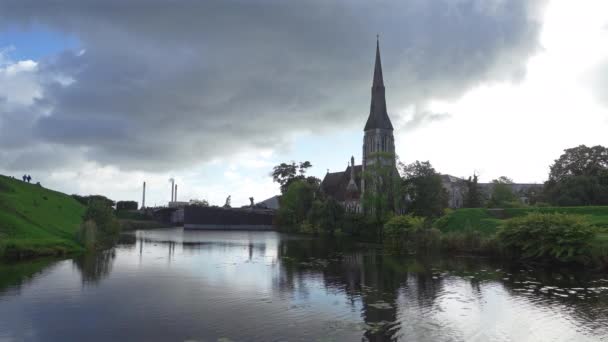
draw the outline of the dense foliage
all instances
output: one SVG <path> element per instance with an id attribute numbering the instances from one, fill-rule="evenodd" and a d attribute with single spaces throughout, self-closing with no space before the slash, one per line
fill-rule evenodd
<path id="1" fill-rule="evenodd" d="M 137 210 L 138 208 L 138 203 L 135 201 L 118 201 L 116 204 L 116 210 Z"/>
<path id="2" fill-rule="evenodd" d="M 566 206 L 597 205 L 608 205 L 608 149 L 602 146 L 598 146 L 588 147 L 583 145 L 574 148 L 566 149 L 564 153 L 555 162 L 551 167 L 549 176 L 549 180 L 545 184 L 545 196 L 547 201 L 555 205 Z"/>
<path id="3" fill-rule="evenodd" d="M 474 173 L 473 177 L 469 177 L 465 182 L 466 187 L 466 191 L 463 203 L 463 207 L 468 208 L 479 208 L 483 206 L 483 197 L 480 189 L 478 183 L 478 176 Z"/>
<path id="4" fill-rule="evenodd" d="M 109 246 L 116 241 L 120 232 L 120 225 L 116 217 L 115 217 L 113 208 L 105 201 L 101 200 L 91 200 L 85 212 L 84 221 L 78 235 L 79 240 L 88 248 L 104 248 Z"/>
<path id="5" fill-rule="evenodd" d="M 392 161 L 394 160 L 394 154 L 383 152 L 377 152 L 370 155 L 374 162 L 369 164 L 363 174 L 365 185 L 365 191 L 363 195 L 363 207 L 366 214 L 376 221 L 380 225 L 401 206 L 401 198 L 402 193 L 400 185 L 400 179 L 396 167 Z"/>
<path id="6" fill-rule="evenodd" d="M 409 215 L 393 216 L 384 226 L 383 237 L 384 243 L 390 250 L 398 252 L 414 252 L 419 249 L 429 249 L 438 246 L 440 232 L 433 228 L 429 228 L 425 227 L 425 219 Z"/>
<path id="7" fill-rule="evenodd" d="M 509 177 L 502 176 L 492 181 L 492 191 L 488 203 L 488 207 L 493 208 L 501 208 L 517 206 L 519 203 L 517 196 L 513 193 L 512 188 L 513 181 Z"/>
<path id="8" fill-rule="evenodd" d="M 297 181 L 305 181 L 313 186 L 321 184 L 318 178 L 311 176 L 308 177 L 305 175 L 308 168 L 312 167 L 312 164 L 308 161 L 297 163 L 293 161 L 290 163 L 282 163 L 274 167 L 271 175 L 274 181 L 280 184 L 281 193 L 285 194 L 292 182 Z"/>
<path id="9" fill-rule="evenodd" d="M 417 162 L 407 165 L 402 165 L 403 177 L 403 189 L 404 193 L 409 199 L 406 210 L 416 216 L 428 217 L 432 218 L 441 216 L 444 210 L 448 205 L 448 195 L 442 184 L 441 176 L 435 170 L 428 161 L 424 162 L 415 161 Z"/>
<path id="10" fill-rule="evenodd" d="M 522 258 L 549 258 L 565 262 L 576 261 L 587 261 L 590 247 L 596 231 L 583 216 L 555 213 L 551 214 L 541 213 L 532 213 L 526 216 L 513 218 L 507 221 L 499 231 L 497 237 L 501 244 L 509 251 Z"/>

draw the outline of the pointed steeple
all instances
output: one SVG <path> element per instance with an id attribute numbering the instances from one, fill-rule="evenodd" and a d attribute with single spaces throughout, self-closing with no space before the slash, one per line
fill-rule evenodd
<path id="1" fill-rule="evenodd" d="M 379 45 L 379 37 L 377 37 L 377 42 L 375 63 L 371 95 L 370 113 L 364 129 L 365 131 L 373 129 L 384 129 L 393 130 L 393 126 L 387 113 L 385 95 L 385 89 L 383 79 Z"/>
<path id="2" fill-rule="evenodd" d="M 379 46 L 379 37 L 377 37 L 377 45 L 376 50 L 375 65 L 373 79 L 373 87 L 384 87 L 381 62 Z"/>

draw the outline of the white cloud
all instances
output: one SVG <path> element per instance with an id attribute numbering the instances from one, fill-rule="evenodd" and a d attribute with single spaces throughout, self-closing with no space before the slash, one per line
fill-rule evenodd
<path id="1" fill-rule="evenodd" d="M 546 179 L 549 165 L 561 154 L 563 149 L 581 144 L 608 144 L 606 138 L 608 109 L 593 97 L 593 86 L 585 76 L 594 65 L 608 57 L 608 35 L 603 26 L 608 20 L 608 8 L 605 2 L 593 2 L 594 6 L 582 6 L 579 2 L 555 1 L 547 8 L 541 37 L 542 51 L 528 61 L 526 77 L 519 83 L 483 85 L 471 90 L 458 100 L 451 102 L 433 101 L 429 107 L 433 112 L 450 112 L 453 116 L 449 119 L 423 127 L 412 133 L 398 134 L 398 152 L 406 161 L 430 159 L 439 171 L 461 176 L 471 175 L 475 171 L 480 172 L 484 182 L 502 175 L 507 175 L 520 182 L 541 182 Z"/>

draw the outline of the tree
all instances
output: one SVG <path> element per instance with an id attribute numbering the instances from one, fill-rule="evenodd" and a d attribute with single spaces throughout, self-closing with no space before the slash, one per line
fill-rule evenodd
<path id="1" fill-rule="evenodd" d="M 313 203 L 316 189 L 310 184 L 304 180 L 298 180 L 291 182 L 287 190 L 281 198 L 280 208 L 277 214 L 277 218 L 279 225 L 287 228 L 296 226 L 303 222 L 307 217 Z"/>
<path id="2" fill-rule="evenodd" d="M 386 161 L 394 160 L 394 154 L 386 152 L 377 152 L 370 155 L 374 162 L 367 164 L 363 176 L 365 183 L 365 187 L 363 195 L 363 208 L 366 214 L 371 216 L 378 222 L 385 222 L 388 216 L 395 212 L 399 207 L 399 200 L 401 196 L 399 175 L 394 164 Z"/>
<path id="3" fill-rule="evenodd" d="M 403 189 L 409 198 L 408 211 L 416 216 L 429 217 L 438 217 L 442 215 L 444 210 L 448 205 L 448 195 L 442 184 L 441 177 L 432 166 L 429 161 L 423 162 L 417 161 L 408 165 L 401 165 L 403 173 Z"/>
<path id="4" fill-rule="evenodd" d="M 466 208 L 477 208 L 482 207 L 482 202 L 483 202 L 478 184 L 478 178 L 476 174 L 474 174 L 473 177 L 469 177 L 465 182 L 466 186 L 466 192 L 463 205 Z"/>
<path id="5" fill-rule="evenodd" d="M 513 193 L 512 188 L 513 181 L 507 177 L 502 176 L 492 181 L 493 187 L 488 206 L 496 208 L 497 207 L 503 207 L 512 205 L 512 203 L 518 200 L 517 196 Z"/>
<path id="6" fill-rule="evenodd" d="M 209 205 L 208 201 L 204 199 L 203 200 L 195 199 L 191 199 L 189 203 L 189 204 L 193 206 L 208 207 Z"/>
<path id="7" fill-rule="evenodd" d="M 137 210 L 138 208 L 138 203 L 135 201 L 119 201 L 117 202 L 116 203 L 116 210 Z"/>
<path id="8" fill-rule="evenodd" d="M 271 176 L 273 177 L 273 181 L 279 183 L 281 187 L 281 193 L 284 195 L 288 188 L 291 183 L 297 180 L 304 180 L 311 184 L 316 184 L 317 186 L 320 184 L 320 180 L 318 178 L 311 176 L 307 177 L 305 176 L 306 172 L 313 165 L 308 161 L 297 163 L 293 161 L 290 163 L 282 163 L 274 167 Z"/>
<path id="9" fill-rule="evenodd" d="M 574 148 L 566 149 L 559 159 L 555 160 L 554 164 L 550 168 L 549 180 L 545 183 L 544 196 L 548 202 L 558 205 L 604 205 L 608 204 L 608 148 L 601 146 L 586 147 L 584 144 Z"/>

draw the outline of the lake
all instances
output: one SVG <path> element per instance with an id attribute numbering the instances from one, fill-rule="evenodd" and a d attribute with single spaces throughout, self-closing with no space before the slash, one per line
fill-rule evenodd
<path id="1" fill-rule="evenodd" d="M 528 266 L 494 262 L 488 259 L 463 255 L 446 257 L 434 256 L 396 257 L 384 254 L 378 246 L 339 239 L 301 237 L 270 232 L 184 231 L 180 229 L 138 231 L 123 237 L 121 243 L 111 251 L 64 260 L 39 259 L 27 262 L 0 265 L 0 341 L 345 341 L 608 341 L 608 276 L 579 270 L 535 269 Z"/>

